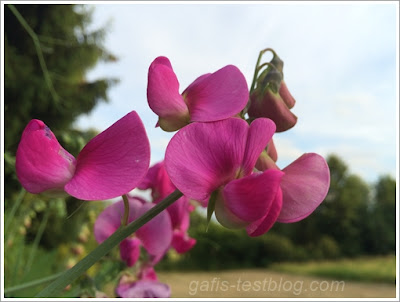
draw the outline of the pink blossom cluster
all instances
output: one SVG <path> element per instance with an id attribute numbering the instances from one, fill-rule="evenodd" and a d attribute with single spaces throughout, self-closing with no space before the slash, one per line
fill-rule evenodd
<path id="1" fill-rule="evenodd" d="M 90 141 L 75 158 L 60 145 L 51 130 L 40 120 L 30 120 L 23 133 L 16 155 L 16 173 L 23 187 L 31 193 L 68 194 L 81 200 L 104 200 L 127 195 L 129 205 L 128 222 L 132 222 L 177 189 L 183 193 L 182 197 L 131 236 L 120 242 L 120 256 L 129 268 L 134 267 L 138 269 L 135 276 L 124 274 L 115 292 L 121 297 L 170 297 L 169 286 L 158 281 L 154 267 L 170 248 L 181 254 L 189 251 L 197 241 L 188 235 L 190 213 L 196 204 L 208 207 L 209 218 L 213 212 L 220 224 L 228 228 L 245 228 L 249 236 L 259 236 L 266 233 L 276 222 L 291 223 L 304 219 L 314 211 L 326 197 L 330 182 L 329 169 L 323 157 L 315 153 L 306 153 L 281 170 L 276 163 L 278 156 L 273 140 L 274 133 L 290 130 L 297 122 L 297 118 L 291 111 L 295 104 L 295 100 L 289 91 L 283 77 L 283 63 L 273 50 L 271 62 L 256 66 L 256 72 L 250 92 L 244 74 L 236 67 L 230 64 L 214 72 L 201 75 L 181 93 L 178 79 L 168 58 L 159 56 L 149 65 L 147 95 L 149 107 L 158 115 L 157 126 L 166 131 L 177 131 L 167 146 L 165 160 L 149 168 L 150 158 L 150 146 L 142 121 L 135 111 L 129 113 Z M 122 199 L 107 207 L 99 216 L 95 224 L 94 235 L 100 244 L 119 228 L 124 214 L 124 204 Z M 151 190 L 152 202 L 128 194 L 135 188 Z"/>
<path id="2" fill-rule="evenodd" d="M 173 137 L 168 145 L 165 156 L 165 168 L 173 184 L 189 199 L 199 201 L 208 208 L 209 213 L 215 212 L 216 219 L 226 228 L 245 228 L 250 236 L 258 236 L 267 232 L 276 221 L 288 223 L 299 221 L 312 213 L 324 199 L 328 191 L 330 179 L 329 169 L 323 157 L 314 153 L 306 153 L 282 170 L 276 165 L 277 151 L 272 139 L 276 131 L 286 131 L 296 124 L 297 118 L 290 110 L 296 103 L 283 80 L 283 63 L 274 51 L 274 56 L 267 68 L 254 79 L 255 84 L 252 91 L 249 91 L 245 78 L 238 68 L 228 65 L 215 72 L 200 76 L 180 94 L 179 83 L 169 60 L 164 57 L 159 57 L 154 60 L 149 69 L 147 94 L 149 105 L 159 117 L 158 125 L 166 131 L 180 129 Z"/>

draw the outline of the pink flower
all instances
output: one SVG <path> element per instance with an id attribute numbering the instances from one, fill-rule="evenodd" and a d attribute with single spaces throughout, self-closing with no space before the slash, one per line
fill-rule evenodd
<path id="1" fill-rule="evenodd" d="M 173 231 L 172 247 L 179 253 L 184 253 L 190 250 L 195 245 L 196 240 L 190 237 L 187 233 L 190 223 L 190 213 L 193 209 L 187 197 L 183 196 L 167 208 L 169 215 L 170 215 Z M 150 167 L 146 176 L 138 186 L 139 189 L 151 189 L 152 191 L 153 202 L 157 203 L 177 189 L 172 183 L 165 169 L 164 161 L 162 161 Z"/>
<path id="2" fill-rule="evenodd" d="M 157 57 L 149 67 L 148 80 L 147 95 L 149 106 L 159 117 L 158 125 L 165 131 L 174 131 L 179 129 L 191 122 L 205 122 L 221 120 L 234 116 L 240 112 L 245 106 L 248 100 L 248 89 L 246 81 L 243 75 L 237 67 L 230 65 L 224 67 L 213 73 L 205 74 L 199 77 L 190 85 L 186 89 L 181 95 L 179 92 L 179 82 L 172 68 L 170 61 L 165 57 Z"/>
<path id="3" fill-rule="evenodd" d="M 103 200 L 120 196 L 134 189 L 146 173 L 149 166 L 150 154 L 149 142 L 143 125 L 137 113 L 132 111 L 90 141 L 81 151 L 76 159 L 61 146 L 52 132 L 42 121 L 34 119 L 30 121 L 23 132 L 16 154 L 16 170 L 17 176 L 23 187 L 28 191 L 35 194 L 44 192 L 51 193 L 67 193 L 79 199 L 86 200 Z"/>
<path id="4" fill-rule="evenodd" d="M 145 267 L 139 272 L 138 276 L 138 280 L 133 280 L 127 275 L 123 275 L 120 280 L 118 286 L 116 290 L 117 295 L 122 298 L 169 298 L 171 293 L 169 286 L 166 284 L 159 282 L 155 272 L 152 267 Z"/>
<path id="5" fill-rule="evenodd" d="M 150 221 L 136 231 L 135 235 L 124 240 L 120 244 L 120 253 L 121 259 L 125 261 L 128 266 L 133 266 L 137 261 L 140 255 L 141 245 L 146 250 L 150 257 L 150 263 L 155 264 L 161 259 L 171 244 L 172 236 L 172 231 L 170 217 L 164 210 Z M 120 226 L 124 211 L 124 205 L 122 199 L 107 207 L 98 217 L 94 226 L 94 236 L 98 243 L 102 242 L 114 233 Z M 136 197 L 129 197 L 129 217 L 128 222 L 132 222 L 153 207 L 155 204 L 146 202 Z"/>
<path id="6" fill-rule="evenodd" d="M 284 174 L 281 181 L 281 186 L 283 197 L 283 206 L 277 220 L 278 222 L 289 223 L 300 221 L 310 215 L 322 202 L 325 198 L 328 192 L 330 183 L 330 174 L 328 165 L 323 157 L 315 153 L 305 153 L 282 170 Z M 264 152 L 257 161 L 256 168 L 262 171 L 269 169 L 280 169 L 275 165 L 271 166 L 271 158 Z"/>
<path id="7" fill-rule="evenodd" d="M 250 126 L 243 120 L 237 118 L 231 118 L 221 121 L 209 123 L 193 123 L 185 127 L 175 134 L 167 148 L 165 161 L 166 169 L 172 181 L 179 190 L 189 198 L 202 201 L 209 201 L 208 207 L 214 207 L 215 201 L 215 214 L 218 221 L 223 225 L 230 228 L 246 227 L 249 234 L 261 229 L 265 232 L 271 227 L 278 217 L 282 204 L 282 196 L 280 188 L 280 181 L 284 172 L 277 170 L 268 170 L 261 173 L 253 173 L 254 166 L 261 152 L 267 145 L 275 131 L 275 125 L 271 120 L 263 118 L 253 121 Z"/>

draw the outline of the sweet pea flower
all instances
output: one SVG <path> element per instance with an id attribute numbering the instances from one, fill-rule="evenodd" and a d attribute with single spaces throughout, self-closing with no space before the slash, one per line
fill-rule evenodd
<path id="1" fill-rule="evenodd" d="M 123 275 L 120 280 L 118 286 L 116 290 L 117 295 L 122 298 L 170 298 L 171 291 L 168 285 L 163 283 L 159 282 L 155 272 L 152 267 L 145 267 L 139 272 L 138 276 L 138 280 L 136 280 L 131 277 L 127 275 Z"/>
<path id="2" fill-rule="evenodd" d="M 179 253 L 184 253 L 190 250 L 195 245 L 196 241 L 195 239 L 190 237 L 187 232 L 190 224 L 190 213 L 194 208 L 190 204 L 188 199 L 185 195 L 166 208 L 170 216 L 172 225 L 173 232 L 172 247 Z M 153 203 L 157 203 L 162 200 L 176 190 L 176 188 L 172 183 L 165 169 L 164 160 L 150 167 L 146 176 L 138 186 L 138 188 L 143 190 L 150 189 L 152 190 Z"/>
<path id="3" fill-rule="evenodd" d="M 76 159 L 61 146 L 51 130 L 42 121 L 35 119 L 30 121 L 23 132 L 16 154 L 16 174 L 23 187 L 29 192 L 35 194 L 43 192 L 53 194 L 68 194 L 76 198 L 84 200 L 104 200 L 120 196 L 134 189 L 145 175 L 149 166 L 150 156 L 150 145 L 142 122 L 136 112 L 132 111 L 92 139 L 81 151 Z"/>
<path id="4" fill-rule="evenodd" d="M 315 153 L 305 153 L 282 170 L 284 173 L 280 185 L 282 190 L 283 200 L 283 206 L 277 220 L 278 222 L 289 223 L 300 221 L 310 215 L 322 202 L 325 198 L 328 192 L 330 183 L 330 172 L 327 163 L 323 157 Z M 280 170 L 276 164 L 271 164 L 272 160 L 264 151 L 256 163 L 256 168 L 261 171 L 265 171 L 271 169 Z"/>
<path id="5" fill-rule="evenodd" d="M 218 221 L 224 226 L 230 228 L 246 227 L 248 234 L 259 232 L 266 233 L 275 222 L 280 212 L 282 205 L 282 196 L 280 186 L 280 181 L 284 173 L 278 170 L 268 170 L 264 172 L 253 173 L 256 162 L 261 152 L 267 145 L 275 131 L 275 125 L 270 119 L 262 118 L 254 120 L 250 126 L 243 120 L 236 117 L 220 121 L 207 123 L 193 123 L 183 128 L 174 135 L 166 149 L 165 166 L 171 180 L 178 189 L 189 198 L 196 200 L 208 201 L 208 207 L 215 208 L 215 214 Z"/>
<path id="6" fill-rule="evenodd" d="M 172 236 L 172 229 L 169 214 L 163 211 L 136 231 L 134 235 L 123 240 L 120 244 L 120 254 L 121 258 L 129 267 L 135 265 L 140 255 L 142 245 L 150 257 L 150 263 L 155 264 L 161 259 L 171 244 Z M 121 222 L 124 212 L 124 208 L 123 199 L 108 206 L 98 217 L 94 226 L 94 235 L 97 242 L 101 243 L 115 232 L 121 226 Z M 128 196 L 129 206 L 129 213 L 128 224 L 138 218 L 155 205 L 145 201 L 137 197 L 132 197 Z"/>
<path id="7" fill-rule="evenodd" d="M 206 122 L 222 120 L 237 115 L 245 106 L 249 98 L 247 84 L 244 76 L 236 66 L 228 65 L 213 73 L 205 74 L 199 77 L 184 90 L 182 94 L 179 93 L 179 83 L 168 58 L 160 56 L 156 58 L 149 67 L 148 78 L 147 97 L 150 108 L 159 116 L 158 124 L 164 131 L 176 131 L 191 122 Z"/>

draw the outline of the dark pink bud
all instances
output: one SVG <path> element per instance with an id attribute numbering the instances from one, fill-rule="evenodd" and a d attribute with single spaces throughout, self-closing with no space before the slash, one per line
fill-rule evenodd
<path id="1" fill-rule="evenodd" d="M 275 122 L 276 126 L 276 132 L 282 132 L 287 130 L 293 127 L 297 122 L 297 116 L 294 115 L 279 94 L 280 93 L 274 93 L 271 89 L 267 88 L 264 93 L 262 90 L 264 89 L 256 89 L 250 96 L 251 100 L 251 104 L 249 108 L 248 113 L 250 118 L 257 118 L 264 117 L 269 118 Z"/>

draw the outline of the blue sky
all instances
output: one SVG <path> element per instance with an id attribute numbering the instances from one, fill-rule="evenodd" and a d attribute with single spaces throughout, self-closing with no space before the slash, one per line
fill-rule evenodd
<path id="1" fill-rule="evenodd" d="M 369 182 L 375 181 L 379 175 L 388 173 L 395 177 L 396 171 L 396 114 L 397 110 L 396 45 L 396 12 L 398 8 L 394 3 L 354 2 L 341 2 L 333 4 L 284 2 L 280 3 L 248 3 L 214 4 L 94 4 L 93 27 L 107 26 L 108 30 L 105 46 L 120 58 L 117 63 L 99 65 L 88 74 L 89 79 L 104 77 L 117 77 L 121 82 L 109 91 L 110 102 L 99 104 L 90 115 L 83 115 L 75 124 L 82 128 L 92 127 L 103 130 L 130 111 L 136 110 L 144 122 L 152 148 L 152 164 L 163 159 L 165 148 L 173 134 L 154 127 L 158 119 L 148 106 L 146 97 L 147 73 L 150 63 L 159 55 L 168 56 L 180 82 L 182 91 L 199 75 L 215 71 L 228 64 L 234 64 L 243 72 L 250 87 L 257 57 L 260 50 L 269 47 L 274 48 L 285 63 L 284 70 L 286 83 L 297 102 L 292 110 L 298 117 L 298 123 L 292 130 L 274 136 L 279 156 L 278 165 L 282 168 L 306 152 L 316 152 L 324 156 L 335 152 L 349 165 L 351 172 L 358 174 Z"/>

